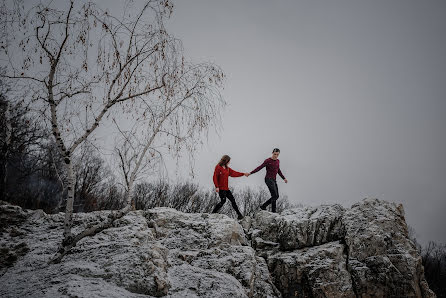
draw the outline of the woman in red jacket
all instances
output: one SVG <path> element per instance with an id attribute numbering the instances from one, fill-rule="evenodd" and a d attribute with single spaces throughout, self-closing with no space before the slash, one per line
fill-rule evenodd
<path id="1" fill-rule="evenodd" d="M 240 177 L 244 175 L 247 176 L 247 173 L 241 173 L 233 170 L 228 166 L 230 161 L 230 157 L 228 155 L 224 155 L 216 166 L 214 171 L 213 180 L 215 186 L 221 200 L 215 207 L 211 213 L 216 213 L 225 203 L 227 198 L 230 200 L 232 205 L 238 216 L 238 220 L 243 218 L 243 216 L 239 210 L 232 194 L 228 187 L 228 176 L 235 177 Z"/>

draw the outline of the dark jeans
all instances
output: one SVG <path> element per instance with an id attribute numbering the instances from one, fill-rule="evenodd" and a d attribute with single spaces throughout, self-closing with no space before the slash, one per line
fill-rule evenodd
<path id="1" fill-rule="evenodd" d="M 230 190 L 220 190 L 219 192 L 219 196 L 221 200 L 215 207 L 212 213 L 216 213 L 225 203 L 227 198 L 229 199 L 234 209 L 239 217 L 242 217 L 242 215 L 239 210 L 234 198 Z"/>
<path id="2" fill-rule="evenodd" d="M 272 212 L 276 212 L 276 202 L 279 197 L 279 193 L 277 184 L 276 180 L 269 178 L 265 178 L 265 182 L 270 192 L 271 196 L 271 198 L 263 204 L 262 205 L 263 209 L 265 209 L 270 203 L 271 205 L 271 210 Z"/>

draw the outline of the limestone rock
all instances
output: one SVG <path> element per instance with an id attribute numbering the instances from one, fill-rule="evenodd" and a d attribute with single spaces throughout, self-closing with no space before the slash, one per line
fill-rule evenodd
<path id="1" fill-rule="evenodd" d="M 116 222 L 114 227 L 105 230 L 92 237 L 84 238 L 63 260 L 60 264 L 46 264 L 54 254 L 62 237 L 63 214 L 44 215 L 39 211 L 24 211 L 17 207 L 1 207 L 1 218 L 21 218 L 16 224 L 6 226 L 1 237 L 2 248 L 6 243 L 12 243 L 10 232 L 13 228 L 19 231 L 16 241 L 25 243 L 30 248 L 27 253 L 18 257 L 13 266 L 7 267 L 0 278 L 0 297 L 178 297 L 281 297 L 281 294 L 274 285 L 264 259 L 256 255 L 254 250 L 249 246 L 242 228 L 236 221 L 224 215 L 214 214 L 187 214 L 168 208 L 156 208 L 146 212 L 140 211 L 131 212 Z M 109 212 L 75 213 L 75 230 L 79 231 L 85 226 L 98 220 L 106 218 Z"/>
<path id="2" fill-rule="evenodd" d="M 414 245 L 409 239 L 402 205 L 374 199 L 367 199 L 354 205 L 345 212 L 343 219 L 346 231 L 345 240 L 348 252 L 348 268 L 351 273 L 356 293 L 360 296 L 409 297 L 429 297 L 435 294 L 428 288 L 424 278 L 424 271 L 421 258 L 418 254 Z"/>
<path id="3" fill-rule="evenodd" d="M 213 297 L 280 297 L 280 293 L 272 282 L 265 260 L 255 255 L 255 251 L 250 247 L 242 227 L 233 219 L 221 214 L 213 214 L 183 213 L 170 208 L 155 208 L 146 212 L 146 217 L 149 223 L 153 227 L 159 243 L 168 249 L 169 279 L 172 285 L 169 293 L 171 297 L 186 297 L 190 296 Z"/>
<path id="4" fill-rule="evenodd" d="M 334 205 L 324 205 L 316 207 L 305 207 L 286 210 L 280 214 L 271 213 L 266 211 L 258 212 L 250 226 L 251 230 L 251 236 L 254 248 L 265 247 L 265 242 L 271 244 L 270 247 L 277 243 L 280 251 L 287 251 L 299 248 L 314 246 L 342 239 L 344 234 L 342 220 L 344 209 L 341 205 L 336 204 Z"/>
<path id="5" fill-rule="evenodd" d="M 425 281 L 421 258 L 409 238 L 402 205 L 387 202 L 374 199 L 366 199 L 346 209 L 337 204 L 298 208 L 285 211 L 281 214 L 275 214 L 264 211 L 257 213 L 255 217 L 243 224 L 249 228 L 248 235 L 258 254 L 266 259 L 275 284 L 286 297 L 435 297 Z"/>
<path id="6" fill-rule="evenodd" d="M 344 245 L 337 241 L 316 246 L 299 249 L 289 252 L 282 252 L 274 253 L 268 256 L 268 266 L 278 288 L 283 293 L 285 297 L 355 297 L 351 281 L 350 275 L 347 270 L 346 263 L 346 256 L 344 252 Z"/>
<path id="7" fill-rule="evenodd" d="M 368 198 L 347 209 L 337 204 L 292 209 L 279 214 L 261 211 L 251 218 L 246 216 L 240 223 L 222 214 L 188 214 L 169 208 L 156 208 L 146 211 L 133 211 L 115 222 L 114 226 L 91 237 L 84 238 L 59 264 L 48 265 L 48 260 L 53 257 L 62 238 L 64 214 L 46 214 L 41 211 L 26 210 L 0 202 L 0 297 L 301 297 L 436 297 L 425 281 L 421 259 L 408 236 L 402 205 Z M 87 226 L 106 218 L 110 211 L 74 214 L 74 233 L 79 232 Z"/>

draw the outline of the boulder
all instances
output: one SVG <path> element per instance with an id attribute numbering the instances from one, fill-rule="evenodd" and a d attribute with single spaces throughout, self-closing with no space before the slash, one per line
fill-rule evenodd
<path id="1" fill-rule="evenodd" d="M 429 297 L 433 295 L 424 278 L 424 271 L 421 258 L 417 251 L 415 246 L 408 236 L 408 230 L 404 215 L 404 210 L 402 205 L 375 199 L 367 199 L 353 205 L 353 206 L 345 212 L 343 220 L 345 228 L 345 242 L 348 253 L 348 268 L 352 276 L 353 284 L 358 296 L 407 297 Z"/>
<path id="2" fill-rule="evenodd" d="M 268 255 L 268 266 L 273 277 L 276 285 L 285 297 L 355 297 L 350 275 L 347 269 L 345 249 L 344 245 L 338 241 L 335 241 L 312 247 L 308 247 L 287 252 L 278 252 Z"/>
<path id="3" fill-rule="evenodd" d="M 263 247 L 266 243 L 270 243 L 266 246 L 276 246 L 282 251 L 288 251 L 300 248 L 320 245 L 328 242 L 342 239 L 344 234 L 342 220 L 344 209 L 340 204 L 333 205 L 325 205 L 314 207 L 309 206 L 305 207 L 286 210 L 280 214 L 263 211 L 257 213 L 250 225 L 252 244 L 254 248 Z"/>

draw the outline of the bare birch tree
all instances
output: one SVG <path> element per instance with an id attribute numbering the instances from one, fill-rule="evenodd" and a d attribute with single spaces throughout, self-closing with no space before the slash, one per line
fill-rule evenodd
<path id="1" fill-rule="evenodd" d="M 6 73 L 3 78 L 12 81 L 16 99 L 33 103 L 35 112 L 48 122 L 60 152 L 64 158 L 67 175 L 67 197 L 64 227 L 64 237 L 61 248 L 61 256 L 90 231 L 73 236 L 72 232 L 73 216 L 74 180 L 72 158 L 79 146 L 97 130 L 100 124 L 117 115 L 128 114 L 136 120 L 143 106 L 147 106 L 147 98 L 158 93 L 166 95 L 173 90 L 166 85 L 178 81 L 169 77 L 174 74 L 170 66 L 178 60 L 180 46 L 177 40 L 168 35 L 164 27 L 164 20 L 172 13 L 172 6 L 168 0 L 149 0 L 141 7 L 136 7 L 130 2 L 126 4 L 121 18 L 114 17 L 91 2 L 76 4 L 72 1 L 64 3 L 63 7 L 57 7 L 53 1 L 43 2 L 31 7 L 25 7 L 30 4 L 12 0 L 14 10 L 9 10 L 4 0 L 1 12 L 3 30 L 0 43 L 2 64 L 6 65 Z M 153 132 L 161 130 L 167 114 L 163 121 L 156 120 Z M 167 97 L 159 95 L 159 102 Z M 174 96 L 169 93 L 169 100 Z"/>
<path id="2" fill-rule="evenodd" d="M 162 150 L 175 154 L 185 151 L 192 154 L 201 141 L 202 137 L 207 135 L 210 128 L 217 127 L 220 122 L 220 113 L 225 104 L 220 94 L 220 90 L 224 79 L 224 74 L 219 67 L 211 63 L 191 64 L 185 62 L 181 55 L 180 59 L 169 59 L 163 66 L 164 72 L 163 85 L 157 96 L 147 96 L 142 99 L 142 114 L 137 117 L 130 130 L 125 131 L 119 127 L 118 122 L 114 120 L 122 138 L 115 148 L 124 182 L 125 192 L 125 207 L 111 214 L 108 219 L 92 226 L 75 236 L 69 244 L 63 247 L 53 261 L 57 262 L 81 239 L 87 236 L 92 235 L 112 226 L 114 221 L 128 213 L 132 207 L 133 189 L 137 179 L 149 173 L 158 162 L 162 161 Z"/>
<path id="3" fill-rule="evenodd" d="M 219 67 L 210 63 L 194 64 L 173 60 L 170 65 L 166 66 L 171 74 L 170 79 L 161 90 L 160 98 L 147 98 L 143 101 L 147 108 L 143 112 L 144 117 L 129 131 L 120 130 L 122 137 L 121 144 L 116 147 L 118 157 L 126 191 L 126 203 L 128 210 L 132 205 L 132 193 L 136 180 L 146 174 L 145 170 L 161 159 L 163 152 L 169 152 L 177 156 L 181 152 L 187 152 L 191 158 L 202 137 L 207 135 L 210 128 L 218 126 L 220 112 L 225 103 L 219 92 L 224 78 L 223 73 Z"/>

